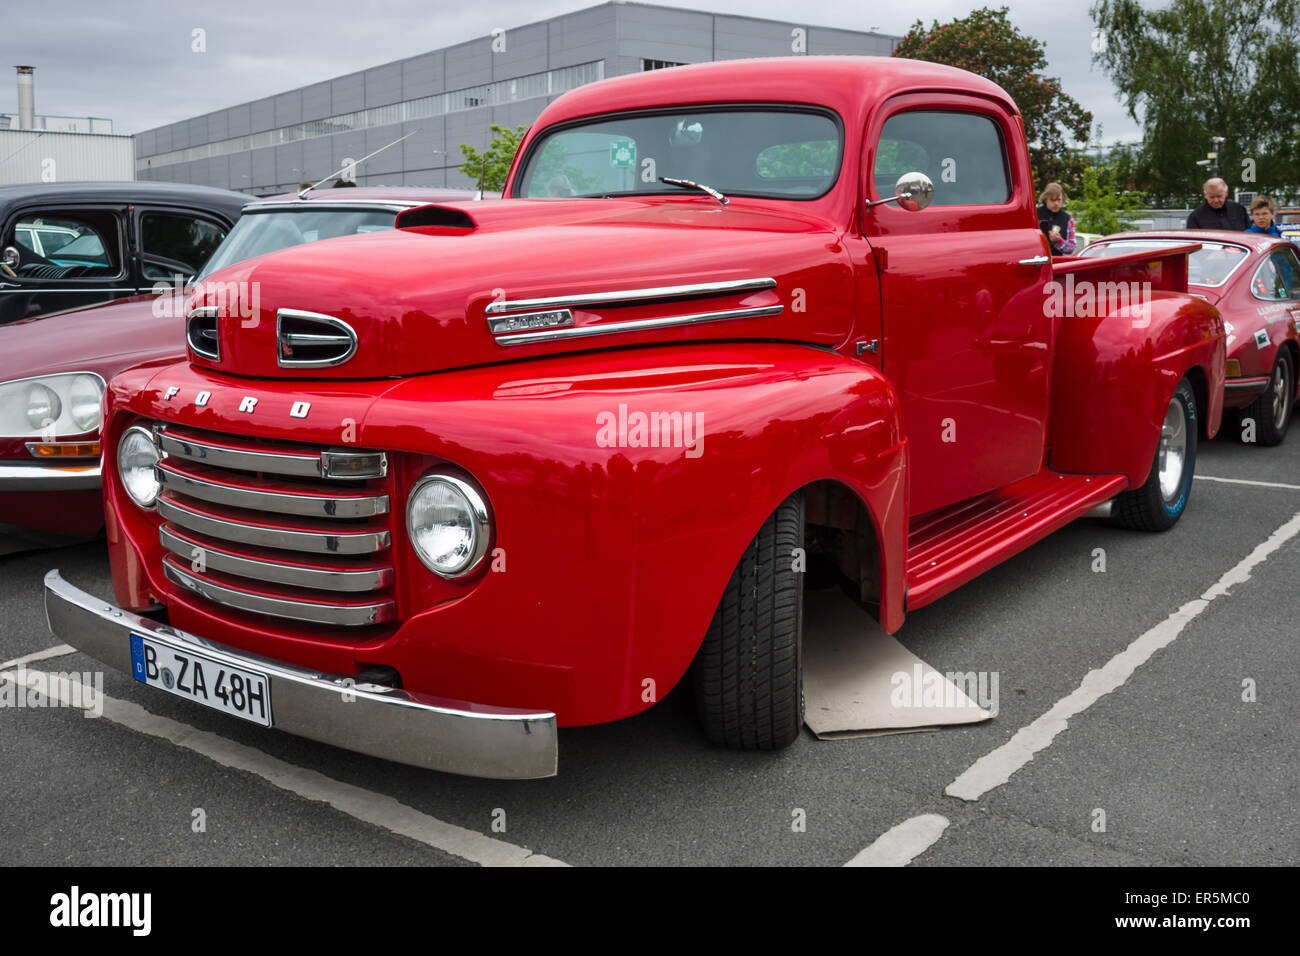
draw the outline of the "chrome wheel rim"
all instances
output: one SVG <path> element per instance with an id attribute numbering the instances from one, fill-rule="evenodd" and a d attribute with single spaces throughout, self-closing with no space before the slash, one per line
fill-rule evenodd
<path id="1" fill-rule="evenodd" d="M 1158 461 L 1159 484 L 1162 496 L 1166 502 L 1171 502 L 1179 496 L 1183 480 L 1187 447 L 1186 419 L 1182 404 L 1176 396 L 1170 403 L 1165 416 L 1161 434 Z"/>
<path id="2" fill-rule="evenodd" d="M 1289 367 L 1280 359 L 1274 369 L 1272 385 L 1272 407 L 1274 428 L 1279 430 L 1285 425 L 1289 412 L 1289 405 L 1288 401 L 1290 389 L 1289 374 Z"/>

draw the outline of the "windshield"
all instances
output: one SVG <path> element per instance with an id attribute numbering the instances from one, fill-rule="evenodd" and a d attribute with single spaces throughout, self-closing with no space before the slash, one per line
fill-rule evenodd
<path id="1" fill-rule="evenodd" d="M 692 180 L 729 195 L 741 195 L 808 200 L 825 194 L 835 182 L 841 165 L 843 138 L 839 124 L 827 114 L 798 110 L 716 109 L 618 116 L 571 125 L 542 134 L 532 145 L 515 178 L 513 195 L 525 198 L 548 198 L 685 193 L 708 197 L 693 189 L 661 183 L 659 177 Z"/>
<path id="2" fill-rule="evenodd" d="M 393 228 L 396 214 L 393 210 L 377 209 L 308 208 L 298 207 L 268 211 L 249 211 L 242 216 L 212 256 L 197 279 L 202 280 L 225 266 L 282 249 L 323 239 L 359 234 Z"/>
<path id="3" fill-rule="evenodd" d="M 1189 256 L 1188 271 L 1188 284 L 1212 287 L 1222 286 L 1231 275 L 1248 257 L 1248 250 L 1244 247 L 1222 243 L 1201 241 L 1202 248 Z M 1083 257 L 1110 257 L 1146 251 L 1162 250 L 1200 240 L 1153 239 L 1149 240 L 1121 240 L 1093 243 L 1078 254 Z"/>

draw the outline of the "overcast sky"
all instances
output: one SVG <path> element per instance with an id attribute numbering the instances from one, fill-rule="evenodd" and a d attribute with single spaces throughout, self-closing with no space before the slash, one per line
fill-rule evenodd
<path id="1" fill-rule="evenodd" d="M 12 64 L 35 65 L 36 113 L 111 118 L 116 132 L 136 132 L 460 42 L 596 5 L 588 0 L 456 0 L 265 0 L 259 3 L 186 0 L 66 0 L 50 3 L 6 3 L 0 21 L 0 113 L 17 113 L 16 84 Z M 987 0 L 988 7 L 1009 6 L 1012 23 L 1047 45 L 1048 74 L 1061 77 L 1064 90 L 1104 125 L 1104 142 L 1136 140 L 1141 132 L 1118 101 L 1110 79 L 1090 65 L 1093 26 L 1085 0 L 1044 3 L 1031 0 Z M 852 0 L 701 0 L 662 5 L 901 35 L 917 20 L 946 22 L 985 4 L 964 0 L 915 0 L 911 3 Z M 206 31 L 206 53 L 191 52 L 193 29 Z"/>

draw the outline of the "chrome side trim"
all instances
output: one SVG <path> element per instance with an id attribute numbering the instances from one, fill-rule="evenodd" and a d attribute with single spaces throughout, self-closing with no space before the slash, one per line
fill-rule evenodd
<path id="1" fill-rule="evenodd" d="M 180 437 L 168 431 L 164 424 L 154 428 L 160 447 L 167 454 L 219 467 L 265 472 L 279 475 L 322 478 L 320 455 L 267 452 L 252 452 L 239 449 L 229 449 L 205 443 L 200 440 Z"/>
<path id="2" fill-rule="evenodd" d="M 200 557 L 194 552 L 199 551 L 205 567 L 233 575 L 284 585 L 353 593 L 377 590 L 393 583 L 394 573 L 391 567 L 358 571 L 328 570 L 304 567 L 250 558 L 233 554 L 208 545 L 195 544 L 181 538 L 164 525 L 159 530 L 160 543 L 170 552 L 193 564 Z"/>
<path id="3" fill-rule="evenodd" d="M 555 714 L 549 712 L 497 707 L 442 698 L 376 685 L 347 686 L 344 675 L 330 675 L 238 650 L 115 607 L 67 583 L 55 569 L 44 578 L 46 618 L 52 635 L 126 674 L 132 674 L 130 640 L 132 633 L 183 653 L 202 653 L 229 667 L 251 669 L 267 676 L 277 730 L 383 759 L 427 769 L 498 779 L 523 779 L 555 776 L 558 751 Z"/>
<path id="4" fill-rule="evenodd" d="M 439 202 L 435 200 L 424 201 L 406 200 L 360 199 L 356 200 L 314 199 L 296 199 L 277 201 L 264 200 L 249 203 L 242 207 L 242 215 L 261 212 L 271 212 L 286 209 L 300 209 L 304 208 L 330 210 L 343 209 L 378 209 L 399 212 L 408 209 Z M 468 200 L 468 196 L 463 199 L 448 198 L 447 202 Z"/>
<path id="5" fill-rule="evenodd" d="M 369 494 L 344 497 L 308 494 L 290 494 L 241 488 L 205 480 L 174 470 L 164 459 L 154 467 L 161 486 L 171 487 L 187 496 L 214 503 L 277 513 L 330 518 L 348 518 L 369 517 L 387 513 L 390 507 L 387 494 Z"/>
<path id="6" fill-rule="evenodd" d="M 350 325 L 338 318 L 320 313 L 289 309 L 278 309 L 276 316 L 276 357 L 278 366 L 289 368 L 315 368 L 334 367 L 345 363 L 355 355 L 358 347 L 357 335 Z M 285 344 L 314 345 L 332 344 L 345 346 L 344 354 L 328 359 L 303 359 L 285 358 L 281 347 Z M 283 321 L 287 318 L 312 322 L 338 329 L 343 334 L 335 336 L 306 333 L 287 333 L 283 331 Z"/>
<path id="7" fill-rule="evenodd" d="M 766 277 L 732 281 L 679 285 L 530 299 L 494 301 L 488 304 L 485 311 L 488 315 L 523 311 L 546 310 L 578 305 L 625 304 L 666 299 L 728 294 L 776 288 L 775 278 Z"/>
<path id="8" fill-rule="evenodd" d="M 1225 379 L 1224 386 L 1225 391 L 1239 393 L 1261 393 L 1267 390 L 1271 379 L 1267 376 L 1259 377 L 1246 377 L 1235 379 Z"/>
<path id="9" fill-rule="evenodd" d="M 346 606 L 314 603 L 300 599 L 287 600 L 260 595 L 221 585 L 186 572 L 176 566 L 172 558 L 165 556 L 162 563 L 165 576 L 174 583 L 213 602 L 242 610 L 283 618 L 339 626 L 364 626 L 392 620 L 396 616 L 395 605 L 392 600 Z"/>
<path id="10" fill-rule="evenodd" d="M 99 489 L 101 485 L 101 466 L 98 461 L 71 466 L 57 467 L 38 462 L 10 461 L 0 460 L 0 491 L 64 491 L 90 489 Z"/>
<path id="11" fill-rule="evenodd" d="M 322 554 L 370 554 L 389 545 L 391 536 L 387 530 L 376 531 L 331 533 L 296 531 L 217 519 L 196 513 L 175 502 L 161 496 L 156 501 L 157 512 L 166 519 L 186 528 L 224 540 L 285 550 Z"/>
<path id="12" fill-rule="evenodd" d="M 765 307 L 725 310 L 713 312 L 671 316 L 537 332 L 528 332 L 497 336 L 495 340 L 499 346 L 511 346 L 599 335 L 641 331 L 674 326 L 782 314 L 784 305 Z"/>

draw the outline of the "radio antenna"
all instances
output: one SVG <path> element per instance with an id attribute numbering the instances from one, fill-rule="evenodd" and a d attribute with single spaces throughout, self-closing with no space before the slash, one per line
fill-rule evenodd
<path id="1" fill-rule="evenodd" d="M 351 167 L 356 167 L 370 158 L 397 144 L 422 130 L 417 129 L 392 142 L 353 162 L 349 162 L 339 169 L 312 185 L 301 190 L 298 194 L 298 199 L 303 199 L 311 191 L 317 188 L 333 177 L 339 175 Z"/>

